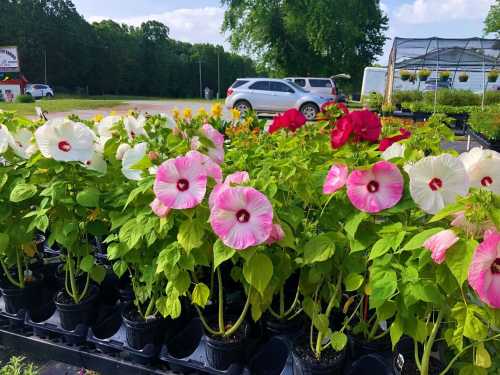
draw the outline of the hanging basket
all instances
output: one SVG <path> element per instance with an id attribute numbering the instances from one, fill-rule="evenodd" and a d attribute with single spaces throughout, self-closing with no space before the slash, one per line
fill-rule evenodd
<path id="1" fill-rule="evenodd" d="M 459 78 L 459 82 L 462 82 L 463 83 L 468 81 L 469 77 L 469 75 L 465 73 L 461 73 L 463 74 L 460 74 L 458 78 Z"/>

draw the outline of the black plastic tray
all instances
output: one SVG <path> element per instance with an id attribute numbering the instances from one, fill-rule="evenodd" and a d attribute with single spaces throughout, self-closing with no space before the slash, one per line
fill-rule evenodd
<path id="1" fill-rule="evenodd" d="M 500 152 L 500 141 L 491 142 L 488 140 L 481 134 L 468 127 L 467 129 L 467 133 L 483 146 L 489 149 Z"/>

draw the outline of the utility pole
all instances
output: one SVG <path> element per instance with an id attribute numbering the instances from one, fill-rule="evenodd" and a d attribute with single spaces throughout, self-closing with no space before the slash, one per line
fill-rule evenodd
<path id="1" fill-rule="evenodd" d="M 203 94 L 202 81 L 202 75 L 201 64 L 201 60 L 200 58 L 198 62 L 199 64 L 199 83 L 200 93 L 200 97 L 203 98 Z"/>
<path id="2" fill-rule="evenodd" d="M 220 97 L 220 90 L 221 88 L 220 83 L 221 85 L 220 76 L 220 54 L 218 51 L 217 56 L 217 66 L 218 78 L 218 82 L 217 99 L 221 98 Z"/>
<path id="3" fill-rule="evenodd" d="M 44 47 L 44 79 L 46 85 L 47 83 L 47 57 L 46 50 Z"/>

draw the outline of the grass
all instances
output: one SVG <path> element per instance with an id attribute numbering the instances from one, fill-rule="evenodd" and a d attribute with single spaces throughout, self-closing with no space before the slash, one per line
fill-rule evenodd
<path id="1" fill-rule="evenodd" d="M 69 112 L 75 110 L 87 110 L 101 108 L 112 108 L 124 103 L 123 100 L 84 99 L 52 99 L 50 100 L 41 100 L 34 103 L 10 103 L 0 102 L 0 110 L 15 111 L 20 115 L 24 116 L 29 115 L 35 115 L 35 107 L 39 106 L 44 110 L 49 112 L 49 114 L 55 112 Z"/>

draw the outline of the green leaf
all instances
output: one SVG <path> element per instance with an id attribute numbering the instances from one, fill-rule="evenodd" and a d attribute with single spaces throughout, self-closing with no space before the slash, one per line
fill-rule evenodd
<path id="1" fill-rule="evenodd" d="M 476 349 L 475 358 L 474 364 L 479 367 L 485 368 L 486 369 L 491 367 L 492 365 L 491 357 L 483 342 L 482 342 L 477 345 Z"/>
<path id="2" fill-rule="evenodd" d="M 103 266 L 99 265 L 94 265 L 90 273 L 90 277 L 91 279 L 99 284 L 103 281 L 106 275 L 106 270 Z"/>
<path id="3" fill-rule="evenodd" d="M 352 273 L 348 274 L 344 281 L 345 286 L 347 291 L 349 292 L 354 291 L 359 289 L 363 283 L 364 279 L 362 275 L 355 273 Z"/>
<path id="4" fill-rule="evenodd" d="M 272 262 L 268 256 L 262 253 L 255 253 L 249 260 L 244 263 L 243 270 L 243 274 L 247 282 L 252 286 L 262 295 L 263 295 L 273 275 L 273 266 Z"/>
<path id="5" fill-rule="evenodd" d="M 460 375 L 487 375 L 488 371 L 485 369 L 481 367 L 474 366 L 473 364 L 468 364 L 466 365 L 460 369 L 459 374 Z"/>
<path id="6" fill-rule="evenodd" d="M 429 223 L 437 222 L 437 221 L 441 220 L 450 215 L 457 212 L 464 210 L 464 204 L 462 203 L 454 203 L 456 204 L 451 204 L 445 207 L 432 217 L 429 221 Z"/>
<path id="7" fill-rule="evenodd" d="M 177 235 L 177 239 L 179 243 L 186 251 L 186 252 L 190 252 L 191 250 L 200 246 L 203 244 L 204 229 L 205 227 L 202 221 L 197 219 L 192 220 L 186 220 L 180 225 L 179 230 Z"/>
<path id="8" fill-rule="evenodd" d="M 90 273 L 91 272 L 94 265 L 94 257 L 91 255 L 86 255 L 82 260 L 80 264 L 80 269 L 85 272 L 88 273 Z"/>
<path id="9" fill-rule="evenodd" d="M 411 292 L 414 297 L 418 300 L 439 305 L 443 302 L 444 299 L 436 285 L 430 282 L 420 282 L 412 284 L 411 288 Z"/>
<path id="10" fill-rule="evenodd" d="M 4 253 L 7 252 L 10 240 L 10 238 L 8 234 L 6 233 L 0 233 L 0 253 Z"/>
<path id="11" fill-rule="evenodd" d="M 316 314 L 313 319 L 313 324 L 316 329 L 321 333 L 325 334 L 328 332 L 329 328 L 329 322 L 328 317 L 324 314 Z"/>
<path id="12" fill-rule="evenodd" d="M 397 306 L 395 302 L 393 301 L 385 301 L 376 311 L 378 320 L 381 321 L 387 320 L 393 317 L 395 314 L 397 310 Z"/>
<path id="13" fill-rule="evenodd" d="M 335 244 L 332 238 L 327 233 L 323 233 L 315 237 L 305 244 L 304 249 L 304 264 L 310 264 L 325 261 L 329 259 L 334 255 L 335 249 Z"/>
<path id="14" fill-rule="evenodd" d="M 228 260 L 237 252 L 235 250 L 229 247 L 224 245 L 220 239 L 218 239 L 215 243 L 213 247 L 214 259 L 214 270 L 218 268 L 219 265 Z"/>
<path id="15" fill-rule="evenodd" d="M 81 206 L 88 208 L 94 208 L 99 206 L 99 201 L 100 193 L 98 189 L 91 187 L 88 188 L 78 193 L 76 199 L 77 203 Z"/>
<path id="16" fill-rule="evenodd" d="M 32 197 L 36 194 L 37 190 L 36 186 L 31 184 L 23 183 L 18 183 L 12 190 L 10 194 L 10 201 L 17 203 L 28 199 Z"/>
<path id="17" fill-rule="evenodd" d="M 5 185 L 8 179 L 8 174 L 3 174 L 1 178 L 0 176 L 0 192 L 2 189 Z"/>
<path id="18" fill-rule="evenodd" d="M 124 261 L 120 260 L 113 264 L 113 270 L 118 277 L 120 278 L 124 275 L 128 268 L 126 263 Z"/>
<path id="19" fill-rule="evenodd" d="M 386 300 L 394 294 L 397 288 L 397 276 L 395 272 L 391 270 L 388 270 L 384 272 L 376 273 L 373 277 L 374 279 L 371 283 L 371 294 L 369 297 L 371 307 L 374 308 L 380 307 Z"/>
<path id="20" fill-rule="evenodd" d="M 386 237 L 379 239 L 373 246 L 369 256 L 369 260 L 372 260 L 385 254 L 390 250 L 394 241 L 394 237 Z"/>
<path id="21" fill-rule="evenodd" d="M 207 305 L 210 295 L 210 290 L 208 286 L 203 283 L 199 283 L 195 285 L 195 286 L 192 293 L 192 303 L 197 305 L 203 308 Z"/>
<path id="22" fill-rule="evenodd" d="M 389 331 L 391 339 L 392 346 L 393 350 L 397 344 L 402 336 L 403 334 L 403 328 L 400 320 L 398 316 L 393 322 L 390 327 Z"/>
<path id="23" fill-rule="evenodd" d="M 188 291 L 191 284 L 191 280 L 188 272 L 186 271 L 181 271 L 177 276 L 172 282 L 175 288 L 178 291 L 179 295 L 183 295 Z"/>
<path id="24" fill-rule="evenodd" d="M 347 337 L 344 333 L 338 331 L 334 331 L 330 337 L 331 343 L 332 348 L 337 352 L 342 351 L 345 347 L 347 343 L 348 338 Z"/>
<path id="25" fill-rule="evenodd" d="M 122 257 L 127 254 L 130 250 L 130 249 L 126 244 L 126 243 L 121 242 L 119 243 L 115 242 L 111 244 L 110 244 L 107 249 L 107 258 L 110 260 L 115 260 Z"/>
<path id="26" fill-rule="evenodd" d="M 470 264 L 472 260 L 473 255 L 477 246 L 477 242 L 473 240 L 460 240 L 446 252 L 446 264 L 457 281 L 460 286 L 462 286 L 468 276 L 468 272 Z"/>
<path id="27" fill-rule="evenodd" d="M 488 317 L 485 312 L 480 307 L 475 305 L 469 304 L 467 307 L 467 311 L 465 319 L 464 328 L 464 336 L 474 340 L 483 340 L 487 337 L 488 333 L 488 326 L 482 321 L 487 321 Z"/>
<path id="28" fill-rule="evenodd" d="M 346 222 L 344 228 L 347 233 L 351 238 L 355 238 L 356 233 L 358 228 L 362 221 L 366 220 L 369 216 L 367 213 L 363 212 L 357 212 L 357 213 L 350 217 Z"/>
<path id="29" fill-rule="evenodd" d="M 443 230 L 443 228 L 433 228 L 426 230 L 417 234 L 408 241 L 402 249 L 403 250 L 413 250 L 421 248 L 426 240 L 433 235 Z"/>

